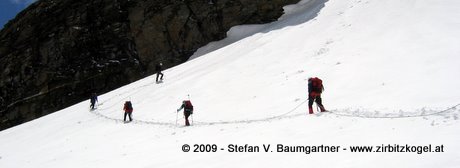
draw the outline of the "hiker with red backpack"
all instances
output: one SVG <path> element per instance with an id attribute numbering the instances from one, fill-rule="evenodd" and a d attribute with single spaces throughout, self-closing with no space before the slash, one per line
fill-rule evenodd
<path id="1" fill-rule="evenodd" d="M 321 94 L 324 89 L 324 87 L 322 83 L 322 80 L 316 77 L 314 77 L 308 79 L 308 90 L 309 96 L 308 100 L 309 114 L 313 114 L 313 107 L 312 109 L 313 102 L 316 102 L 317 106 L 319 107 L 321 112 L 326 112 L 326 111 L 322 103 Z"/>
<path id="2" fill-rule="evenodd" d="M 125 124 L 127 122 L 126 120 L 126 116 L 130 117 L 129 118 L 129 122 L 133 121 L 132 120 L 131 113 L 132 115 L 133 109 L 131 101 L 127 101 L 124 103 L 124 107 L 123 110 L 125 111 L 124 116 L 124 120 Z"/>
<path id="3" fill-rule="evenodd" d="M 189 116 L 193 114 L 193 106 L 190 100 L 184 100 L 182 103 L 181 107 L 178 110 L 177 108 L 177 112 L 178 112 L 183 109 L 184 109 L 185 124 L 186 126 L 190 126 L 190 124 L 189 119 L 188 121 Z"/>

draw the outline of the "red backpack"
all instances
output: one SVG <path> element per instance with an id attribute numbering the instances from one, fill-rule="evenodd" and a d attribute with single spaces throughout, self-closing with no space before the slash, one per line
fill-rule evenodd
<path id="1" fill-rule="evenodd" d="M 185 111 L 187 111 L 191 113 L 193 113 L 193 106 L 190 100 L 186 100 L 184 101 L 185 105 L 185 108 L 184 106 Z"/>
<path id="2" fill-rule="evenodd" d="M 132 112 L 133 110 L 133 109 L 131 101 L 126 101 L 124 105 L 124 110 L 126 110 L 128 112 Z"/>
<path id="3" fill-rule="evenodd" d="M 309 87 L 311 87 L 312 91 L 316 92 L 321 93 L 324 89 L 322 82 L 322 80 L 316 77 L 312 78 L 311 78 L 307 81 L 309 81 Z"/>

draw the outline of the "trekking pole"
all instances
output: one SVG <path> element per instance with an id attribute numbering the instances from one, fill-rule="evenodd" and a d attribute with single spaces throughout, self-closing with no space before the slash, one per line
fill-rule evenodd
<path id="1" fill-rule="evenodd" d="M 178 111 L 176 111 L 176 120 L 175 125 L 177 128 L 178 116 Z"/>
<path id="2" fill-rule="evenodd" d="M 193 113 L 191 116 L 191 125 L 193 126 L 194 125 L 193 120 Z"/>

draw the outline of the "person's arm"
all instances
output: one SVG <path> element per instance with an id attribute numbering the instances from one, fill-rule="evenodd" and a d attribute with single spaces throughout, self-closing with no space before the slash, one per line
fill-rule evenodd
<path id="1" fill-rule="evenodd" d="M 184 108 L 185 106 L 185 104 L 183 102 L 181 106 L 178 110 L 177 108 L 177 112 L 178 112 Z"/>

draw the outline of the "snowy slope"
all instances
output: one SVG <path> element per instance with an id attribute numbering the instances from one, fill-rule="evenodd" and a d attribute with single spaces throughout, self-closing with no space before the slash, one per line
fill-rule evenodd
<path id="1" fill-rule="evenodd" d="M 460 163 L 460 124 L 459 119 L 460 87 L 460 47 L 460 2 L 453 0 L 329 0 L 304 0 L 298 4 L 285 7 L 287 13 L 276 22 L 264 25 L 237 26 L 229 32 L 229 39 L 212 43 L 204 47 L 188 62 L 164 71 L 165 83 L 155 84 L 153 75 L 98 97 L 101 104 L 96 111 L 89 112 L 87 101 L 16 127 L 0 132 L 0 168 L 117 167 L 352 167 L 458 167 Z M 444 145 L 445 151 L 441 153 L 352 153 L 348 150 L 335 153 L 281 153 L 277 152 L 241 153 L 231 153 L 226 150 L 209 153 L 181 152 L 182 144 L 215 144 L 227 150 L 229 144 L 261 146 L 268 143 L 274 151 L 277 144 L 305 146 L 310 145 L 330 145 L 345 148 L 355 145 L 407 144 L 412 145 Z M 310 76 L 317 76 L 323 79 L 325 86 L 323 101 L 330 113 L 306 115 L 306 81 Z M 194 127 L 176 127 L 176 110 L 189 93 L 195 108 Z M 134 122 L 126 124 L 122 122 L 122 107 L 125 100 L 132 100 L 134 108 Z M 179 125 L 183 125 L 183 118 L 179 115 Z"/>

